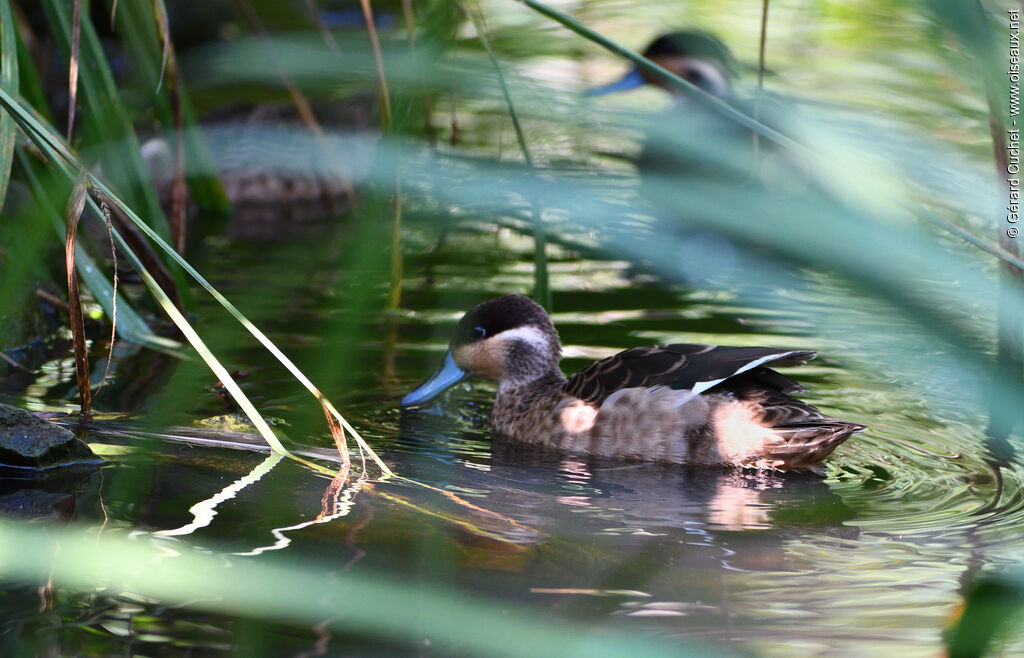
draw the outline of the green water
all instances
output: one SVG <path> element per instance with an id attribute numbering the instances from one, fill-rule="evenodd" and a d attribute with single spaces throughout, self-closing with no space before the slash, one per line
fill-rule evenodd
<path id="1" fill-rule="evenodd" d="M 531 285 L 530 244 L 509 233 L 465 231 L 448 235 L 432 280 L 420 277 L 435 259 L 412 257 L 405 264 L 410 277 L 395 350 L 396 382 L 382 382 L 387 353 L 384 314 L 354 310 L 330 287 L 347 276 L 342 258 L 353 234 L 350 224 L 312 226 L 290 246 L 275 245 L 275 255 L 253 264 L 266 242 L 209 243 L 210 276 L 316 380 L 396 472 L 437 488 L 433 491 L 397 481 L 330 489 L 330 479 L 285 459 L 251 482 L 236 483 L 262 464 L 267 454 L 210 445 L 203 440 L 260 445 L 258 437 L 185 426 L 225 411 L 200 364 L 156 362 L 148 370 L 166 392 L 148 395 L 127 419 L 99 421 L 84 436 L 108 461 L 100 470 L 52 488 L 30 482 L 5 497 L 43 500 L 29 516 L 88 524 L 104 529 L 166 533 L 231 561 L 296 557 L 342 583 L 346 574 L 382 572 L 540 611 L 550 620 L 570 620 L 654 637 L 680 648 L 709 645 L 766 655 L 881 652 L 904 655 L 933 655 L 961 597 L 961 584 L 975 574 L 1020 560 L 1021 472 L 1005 468 L 1000 498 L 982 447 L 981 419 L 952 423 L 931 414 L 920 397 L 867 373 L 850 372 L 827 355 L 828 340 L 792 316 L 745 308 L 728 297 L 665 284 L 620 262 L 586 260 L 557 250 L 551 267 L 556 321 L 566 346 L 565 370 L 573 371 L 591 358 L 662 337 L 733 344 L 800 345 L 825 352 L 800 374 L 813 402 L 830 413 L 870 425 L 831 457 L 826 479 L 645 465 L 590 464 L 582 459 L 493 454 L 486 420 L 492 386 L 451 392 L 441 414 L 398 411 L 397 398 L 426 375 L 442 354 L 453 322 L 472 300 Z M 396 652 L 378 641 L 301 627 L 246 622 L 135 598 L 58 592 L 54 610 L 37 613 L 38 595 L 33 588 L 8 595 L 4 639 L 11 646 L 55 647 L 60 652 L 165 654 L 179 648 L 231 653 L 255 641 L 271 655 L 308 651 L 321 638 L 331 653 Z M 228 366 L 250 371 L 244 385 L 265 413 L 290 424 L 278 426 L 291 445 L 330 455 L 331 438 L 315 418 L 316 408 L 270 359 L 229 332 L 212 331 L 211 344 Z M 282 276 L 279 260 L 314 244 L 322 247 L 323 258 Z M 112 411 L 145 382 L 116 380 L 98 408 Z M 320 358 L 332 350 L 350 355 L 345 369 Z M 341 335 L 323 330 L 339 323 L 358 328 Z M 478 257 L 480 243 L 491 248 L 486 258 Z"/>
<path id="2" fill-rule="evenodd" d="M 516 4 L 485 3 L 545 188 L 533 198 L 519 191 L 534 178 L 459 158 L 522 160 L 492 77 L 435 105 L 436 152 L 419 142 L 403 156 L 405 206 L 401 236 L 404 278 L 400 310 L 387 314 L 389 214 L 368 201 L 357 215 L 310 221 L 285 214 L 233 219 L 226 231 L 199 239 L 189 260 L 295 361 L 402 479 L 365 479 L 359 456 L 350 479 L 340 482 L 293 461 L 272 459 L 249 427 L 216 420 L 231 411 L 202 361 L 117 346 L 111 380 L 95 402 L 99 417 L 88 427 L 59 415 L 107 460 L 102 467 L 60 476 L 0 479 L 0 510 L 32 526 L 127 538 L 160 552 L 151 569 L 173 580 L 178 552 L 191 546 L 221 576 L 242 565 L 298 564 L 340 591 L 348 578 L 380 576 L 465 597 L 496 615 L 530 614 L 540 623 L 655 641 L 670 651 L 769 655 L 936 655 L 972 581 L 1024 560 L 1024 472 L 1016 464 L 993 470 L 979 378 L 956 366 L 962 344 L 942 342 L 943 329 L 864 289 L 877 282 L 866 275 L 852 283 L 827 269 L 782 259 L 759 270 L 763 251 L 724 241 L 707 230 L 659 234 L 666 224 L 645 223 L 634 168 L 614 154 L 637 154 L 645 131 L 621 123 L 620 109 L 662 111 L 669 98 L 652 89 L 582 105 L 577 92 L 620 75 L 625 67 Z M 825 477 L 590 462 L 582 458 L 515 454 L 492 446 L 487 422 L 494 386 L 459 387 L 432 410 L 400 412 L 397 401 L 435 369 L 460 314 L 484 298 L 534 289 L 534 249 L 529 218 L 539 205 L 549 228 L 553 319 L 565 344 L 565 373 L 629 347 L 664 341 L 816 349 L 820 358 L 793 374 L 809 389 L 806 399 L 831 415 L 868 425 L 830 457 Z M 770 90 L 834 104 L 861 118 L 885 118 L 911 140 L 937 144 L 938 156 L 894 141 L 871 145 L 888 159 L 918 158 L 951 196 L 984 194 L 971 186 L 992 172 L 984 106 L 915 4 L 773 4 L 769 46 Z M 223 591 L 181 598 L 63 586 L 56 571 L 52 591 L 30 577 L 0 594 L 0 652 L 4 655 L 451 655 L 429 630 L 416 637 L 330 626 L 341 614 L 325 599 L 323 620 L 288 621 L 284 615 L 206 612 Z M 215 304 L 199 294 L 192 321 L 229 371 L 244 371 L 241 386 L 290 448 L 332 470 L 339 464 L 318 404 Z M 653 2 L 642 16 L 627 4 L 601 1 L 572 8 L 579 19 L 634 48 L 667 25 L 695 25 L 720 33 L 745 63 L 756 61 L 759 4 Z M 993 260 L 946 236 L 934 243 L 964 266 L 956 271 L 921 271 L 933 303 L 988 352 L 994 351 L 994 299 L 973 288 L 965 273 L 996 280 Z M 69 354 L 43 364 L 2 400 L 38 411 L 73 411 L 74 367 Z M 887 169 L 844 165 L 841 177 L 871 210 L 891 195 L 920 201 L 920 190 Z M 996 646 L 1007 655 L 1024 652 L 1019 631 Z M 95 337 L 93 372 L 102 371 L 105 342 Z M 810 243 L 818 227 L 812 220 L 790 241 Z M 888 67 L 872 63 L 881 50 L 893 56 Z M 757 206 L 741 221 L 760 222 Z M 680 194 L 683 206 L 705 199 Z"/>

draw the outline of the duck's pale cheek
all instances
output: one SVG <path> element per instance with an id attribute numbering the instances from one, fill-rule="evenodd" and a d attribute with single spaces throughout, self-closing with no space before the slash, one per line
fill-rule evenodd
<path id="1" fill-rule="evenodd" d="M 598 409 L 579 400 L 577 400 L 562 409 L 560 415 L 560 422 L 563 428 L 568 432 L 574 434 L 586 432 L 590 430 L 594 427 L 598 413 Z"/>
<path id="2" fill-rule="evenodd" d="M 493 343 L 493 339 L 486 341 L 482 341 L 459 347 L 453 352 L 453 358 L 458 365 L 475 376 L 480 376 L 496 381 L 501 379 L 504 373 L 504 361 L 501 346 Z"/>

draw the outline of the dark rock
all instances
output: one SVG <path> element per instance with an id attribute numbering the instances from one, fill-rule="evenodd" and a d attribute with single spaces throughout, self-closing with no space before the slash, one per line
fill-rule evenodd
<path id="1" fill-rule="evenodd" d="M 40 419 L 28 412 L 18 408 L 0 404 L 0 466 L 41 469 L 64 465 L 101 461 L 85 443 L 78 439 L 69 431 L 45 420 Z"/>

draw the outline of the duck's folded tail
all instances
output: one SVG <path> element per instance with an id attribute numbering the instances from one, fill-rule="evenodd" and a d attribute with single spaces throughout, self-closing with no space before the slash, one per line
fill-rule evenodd
<path id="1" fill-rule="evenodd" d="M 765 445 L 765 459 L 772 463 L 773 467 L 781 470 L 813 468 L 825 460 L 833 451 L 853 434 L 865 430 L 867 426 L 857 423 L 829 418 L 820 418 L 795 422 L 771 427 L 779 440 Z"/>

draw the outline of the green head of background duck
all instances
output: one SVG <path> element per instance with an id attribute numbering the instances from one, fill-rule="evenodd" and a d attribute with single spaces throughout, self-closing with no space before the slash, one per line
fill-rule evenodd
<path id="1" fill-rule="evenodd" d="M 491 420 L 499 438 L 554 449 L 560 452 L 623 460 L 787 470 L 815 470 L 838 445 L 866 426 L 825 416 L 818 409 L 788 395 L 803 390 L 798 383 L 765 366 L 801 365 L 816 356 L 812 351 L 751 347 L 723 347 L 694 344 L 637 347 L 589 365 L 569 380 L 560 371 L 561 346 L 557 332 L 544 308 L 527 297 L 510 295 L 483 302 L 468 312 L 459 322 L 442 365 L 426 382 L 402 399 L 402 407 L 420 406 L 455 384 L 472 376 L 485 377 L 499 384 Z"/>

